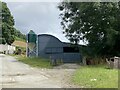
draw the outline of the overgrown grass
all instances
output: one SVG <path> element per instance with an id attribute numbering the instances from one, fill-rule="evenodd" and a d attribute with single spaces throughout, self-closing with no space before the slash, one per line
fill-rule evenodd
<path id="1" fill-rule="evenodd" d="M 98 66 L 84 66 L 77 70 L 73 76 L 72 81 L 74 83 L 82 87 L 93 88 L 118 88 L 118 70 L 116 69 L 107 69 L 106 66 L 102 66 L 96 65 Z"/>
<path id="2" fill-rule="evenodd" d="M 42 68 L 49 68 L 49 69 L 53 67 L 50 65 L 50 60 L 42 58 L 38 58 L 34 57 L 30 58 L 24 56 L 24 57 L 17 56 L 17 59 L 20 61 L 33 67 Z"/>

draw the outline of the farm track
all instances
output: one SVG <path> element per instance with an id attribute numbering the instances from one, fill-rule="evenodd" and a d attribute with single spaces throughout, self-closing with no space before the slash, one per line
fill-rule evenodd
<path id="1" fill-rule="evenodd" d="M 70 83 L 70 79 L 76 69 L 74 67 L 73 69 L 65 68 L 65 65 L 56 67 L 53 69 L 40 69 L 31 67 L 16 60 L 14 57 L 0 54 L 0 65 L 1 63 L 0 72 L 1 70 L 0 75 L 0 87 L 5 88 L 77 88 L 77 86 L 73 85 Z M 75 65 L 72 66 L 75 67 Z"/>

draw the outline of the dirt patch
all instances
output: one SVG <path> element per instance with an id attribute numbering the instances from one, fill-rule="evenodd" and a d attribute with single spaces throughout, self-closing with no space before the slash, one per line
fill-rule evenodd
<path id="1" fill-rule="evenodd" d="M 62 64 L 64 65 L 56 66 L 52 69 L 42 69 L 42 72 L 46 73 L 44 74 L 50 77 L 47 77 L 53 81 L 58 82 L 61 86 L 63 88 L 79 88 L 79 86 L 77 86 L 73 84 L 72 85 L 71 79 L 73 75 L 76 70 L 76 69 L 80 68 L 80 65 L 76 64 Z"/>
<path id="2" fill-rule="evenodd" d="M 49 78 L 52 79 L 52 80 L 57 82 L 62 85 L 60 86 L 63 88 L 78 88 L 78 86 L 72 84 L 71 79 L 76 69 L 54 69 L 46 71 L 47 75 L 48 75 L 52 76 Z"/>
<path id="3" fill-rule="evenodd" d="M 80 68 L 80 65 L 76 64 L 63 64 L 59 66 L 55 66 L 54 69 L 76 69 Z"/>

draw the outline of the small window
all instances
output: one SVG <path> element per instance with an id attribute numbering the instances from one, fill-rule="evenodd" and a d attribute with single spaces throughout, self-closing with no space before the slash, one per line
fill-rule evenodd
<path id="1" fill-rule="evenodd" d="M 79 53 L 79 48 L 77 47 L 63 47 L 63 52 L 66 53 Z"/>
<path id="2" fill-rule="evenodd" d="M 49 54 L 58 53 L 62 53 L 63 49 L 62 51 L 62 48 L 58 47 L 50 47 L 46 48 L 46 49 L 45 53 Z"/>

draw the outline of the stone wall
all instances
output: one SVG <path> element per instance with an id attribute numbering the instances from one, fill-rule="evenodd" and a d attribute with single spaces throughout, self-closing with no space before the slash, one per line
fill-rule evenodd
<path id="1" fill-rule="evenodd" d="M 108 60 L 107 58 L 106 60 L 108 64 L 108 67 L 111 68 L 120 69 L 120 57 L 115 57 L 117 56 L 111 58 Z"/>

